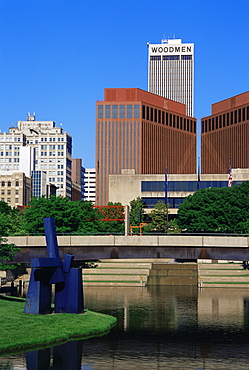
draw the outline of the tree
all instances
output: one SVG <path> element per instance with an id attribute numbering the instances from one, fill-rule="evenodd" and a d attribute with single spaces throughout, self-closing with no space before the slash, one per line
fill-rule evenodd
<path id="1" fill-rule="evenodd" d="M 7 270 L 7 269 L 11 270 L 16 268 L 15 264 L 9 263 L 14 260 L 15 254 L 21 250 L 18 248 L 13 244 L 9 244 L 6 237 L 9 233 L 12 227 L 11 208 L 6 203 L 6 206 L 1 204 L 5 202 L 1 202 L 0 209 L 0 270 L 3 271 Z"/>
<path id="2" fill-rule="evenodd" d="M 124 233 L 124 219 L 125 217 L 124 212 L 124 208 L 121 203 L 117 202 L 116 203 L 110 202 L 109 201 L 107 207 L 103 207 L 97 208 L 99 215 L 100 219 L 98 223 L 98 228 L 99 232 L 111 234 L 120 234 Z"/>
<path id="3" fill-rule="evenodd" d="M 145 230 L 151 232 L 160 233 L 164 233 L 168 231 L 168 227 L 169 227 L 167 220 L 167 216 L 168 210 L 166 205 L 161 201 L 159 201 L 155 206 L 155 208 L 150 212 L 149 216 L 151 220 L 151 221 L 148 225 Z"/>
<path id="4" fill-rule="evenodd" d="M 94 222 L 99 219 L 97 212 L 94 210 L 91 202 L 71 201 L 67 198 L 53 196 L 49 198 L 41 197 L 43 198 L 33 198 L 28 206 L 24 211 L 24 226 L 27 233 L 44 233 L 43 218 L 48 217 L 54 217 L 56 226 L 57 233 L 78 232 L 88 232 L 92 231 Z"/>
<path id="5" fill-rule="evenodd" d="M 144 204 L 141 198 L 142 197 L 138 197 L 130 202 L 130 224 L 133 226 L 139 226 L 140 223 L 144 222 Z"/>
<path id="6" fill-rule="evenodd" d="M 43 218 L 48 217 L 54 217 L 56 226 L 57 233 L 72 233 L 93 234 L 105 232 L 106 233 L 119 233 L 124 232 L 124 222 L 120 221 L 101 221 L 102 218 L 105 218 L 97 208 L 94 208 L 92 203 L 88 201 L 80 202 L 82 201 L 73 201 L 73 202 L 66 198 L 52 196 L 51 198 L 33 198 L 27 208 L 23 212 L 24 221 L 23 223 L 25 232 L 31 234 L 44 233 Z M 109 214 L 108 218 L 117 218 L 116 215 Z M 113 212 L 108 210 L 107 212 Z"/>
<path id="7" fill-rule="evenodd" d="M 185 199 L 183 203 L 180 206 L 178 212 L 178 224 L 181 229 L 190 232 L 235 233 L 249 233 L 249 181 L 241 185 L 237 185 L 232 187 L 222 188 L 212 188 L 200 190 Z"/>

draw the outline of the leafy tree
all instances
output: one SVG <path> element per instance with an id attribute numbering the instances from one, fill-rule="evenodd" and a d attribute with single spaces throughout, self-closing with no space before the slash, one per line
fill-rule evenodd
<path id="1" fill-rule="evenodd" d="M 87 201 L 84 202 L 78 201 L 73 202 L 66 198 L 52 196 L 51 198 L 33 198 L 27 208 L 23 211 L 24 223 L 23 221 L 25 233 L 44 233 L 43 218 L 48 217 L 54 217 L 56 226 L 57 233 L 80 233 L 84 234 L 109 233 L 124 233 L 124 222 L 120 221 L 100 221 L 104 218 L 119 218 L 122 216 L 114 214 L 117 210 L 114 208 L 110 210 L 107 208 L 104 215 L 100 212 L 98 208 L 94 208 L 92 203 Z"/>
<path id="2" fill-rule="evenodd" d="M 26 232 L 31 233 L 44 233 L 43 218 L 48 217 L 54 217 L 57 231 L 58 233 L 77 232 L 90 232 L 93 228 L 93 223 L 98 217 L 97 212 L 94 210 L 91 202 L 83 202 L 77 201 L 73 202 L 66 198 L 53 196 L 50 198 L 33 198 L 30 203 L 28 208 L 24 209 L 24 224 Z"/>
<path id="3" fill-rule="evenodd" d="M 13 269 L 17 267 L 15 266 L 17 265 L 9 263 L 15 258 L 16 253 L 20 251 L 19 247 L 18 249 L 14 244 L 9 244 L 7 241 L 6 237 L 9 233 L 9 232 L 12 228 L 12 211 L 11 207 L 9 207 L 7 203 L 3 202 L 0 202 L 0 257 L 0 270 L 4 271 L 2 270 Z"/>
<path id="4" fill-rule="evenodd" d="M 168 210 L 166 205 L 161 201 L 159 201 L 155 206 L 153 210 L 150 212 L 149 216 L 151 220 L 151 221 L 147 226 L 145 230 L 151 232 L 160 233 L 164 233 L 168 231 L 168 227 L 169 227 L 167 220 L 167 214 Z"/>
<path id="5" fill-rule="evenodd" d="M 189 232 L 238 233 L 249 233 L 249 181 L 241 185 L 237 185 L 232 187 L 222 188 L 212 188 L 201 190 L 186 198 L 179 208 L 178 213 L 178 224 L 181 229 Z"/>
<path id="6" fill-rule="evenodd" d="M 142 197 L 137 197 L 137 198 L 131 201 L 130 204 L 130 224 L 133 226 L 139 226 L 140 222 L 144 222 L 144 204 L 141 198 Z"/>
<path id="7" fill-rule="evenodd" d="M 100 220 L 98 223 L 98 231 L 101 233 L 120 234 L 124 233 L 124 221 L 120 221 L 125 218 L 124 212 L 124 208 L 116 207 L 117 206 L 122 206 L 122 204 L 117 202 L 116 203 L 110 202 L 109 202 L 107 206 L 108 207 L 105 207 L 97 208 L 98 211 L 100 216 Z"/>

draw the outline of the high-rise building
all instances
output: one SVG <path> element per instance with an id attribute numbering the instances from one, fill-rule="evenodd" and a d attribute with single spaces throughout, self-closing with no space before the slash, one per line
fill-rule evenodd
<path id="1" fill-rule="evenodd" d="M 68 133 L 63 131 L 62 127 L 56 127 L 54 121 L 36 121 L 34 116 L 28 114 L 27 121 L 18 121 L 18 127 L 9 127 L 9 133 L 0 133 L 0 171 L 13 171 L 17 172 L 24 171 L 29 177 L 32 170 L 46 172 L 47 176 L 47 182 L 56 186 L 57 190 L 56 194 L 67 197 L 71 199 L 71 189 L 72 185 L 71 174 L 72 137 Z M 30 149 L 22 148 L 23 146 L 33 148 L 34 158 Z"/>
<path id="2" fill-rule="evenodd" d="M 96 205 L 104 205 L 108 204 L 109 174 L 120 174 L 123 169 L 134 169 L 136 174 L 164 174 L 167 166 L 169 172 L 187 174 L 196 173 L 196 119 L 186 116 L 186 106 L 182 104 L 136 88 L 126 89 L 105 89 L 104 101 L 97 101 L 96 130 Z"/>
<path id="3" fill-rule="evenodd" d="M 89 201 L 90 201 L 94 204 L 95 204 L 96 194 L 96 172 L 95 168 L 87 168 L 85 169 L 84 180 L 84 200 Z"/>
<path id="4" fill-rule="evenodd" d="M 148 43 L 148 91 L 150 92 L 184 104 L 187 106 L 187 115 L 193 117 L 194 115 L 194 43 L 182 43 L 182 39 L 168 39 L 166 40 L 162 40 L 162 44 L 152 44 Z"/>
<path id="5" fill-rule="evenodd" d="M 85 169 L 82 165 L 82 159 L 72 159 L 72 200 L 83 200 L 84 198 L 84 177 Z"/>
<path id="6" fill-rule="evenodd" d="M 202 131 L 201 137 L 202 163 L 202 173 L 228 173 L 228 169 L 230 165 L 234 168 L 238 168 L 242 169 L 249 168 L 249 153 L 248 149 L 249 145 L 249 92 L 244 93 L 216 103 L 212 105 L 212 115 L 201 119 Z"/>

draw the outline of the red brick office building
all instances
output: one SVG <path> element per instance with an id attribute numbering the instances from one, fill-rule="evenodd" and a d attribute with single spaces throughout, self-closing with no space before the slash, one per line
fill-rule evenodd
<path id="1" fill-rule="evenodd" d="M 201 145 L 202 151 L 202 173 L 217 174 L 227 173 L 230 162 L 233 168 L 249 168 L 249 91 L 219 102 L 212 105 L 212 115 L 208 117 L 202 118 L 201 124 L 202 126 Z"/>
<path id="2" fill-rule="evenodd" d="M 186 106 L 182 104 L 136 88 L 121 88 L 117 89 L 104 89 L 104 101 L 97 101 L 96 110 L 96 204 L 105 206 L 108 202 L 109 182 L 109 174 L 121 174 L 122 169 L 134 169 L 136 174 L 164 174 L 167 166 L 169 172 L 176 174 L 191 174 L 196 173 L 196 119 L 186 115 Z"/>

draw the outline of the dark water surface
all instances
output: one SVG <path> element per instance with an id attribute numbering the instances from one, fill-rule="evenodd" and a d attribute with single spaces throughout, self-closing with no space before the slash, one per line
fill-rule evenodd
<path id="1" fill-rule="evenodd" d="M 124 288 L 120 287 L 89 287 L 84 289 L 85 307 L 91 310 L 110 314 L 118 318 L 118 324 L 108 335 L 83 341 L 71 342 L 57 347 L 10 356 L 0 358 L 0 370 L 30 369 L 35 370 L 60 369 L 64 370 L 97 369 L 139 369 L 249 369 L 249 289 L 225 289 L 211 288 L 200 289 L 193 287 L 162 287 L 155 286 L 151 287 Z"/>

